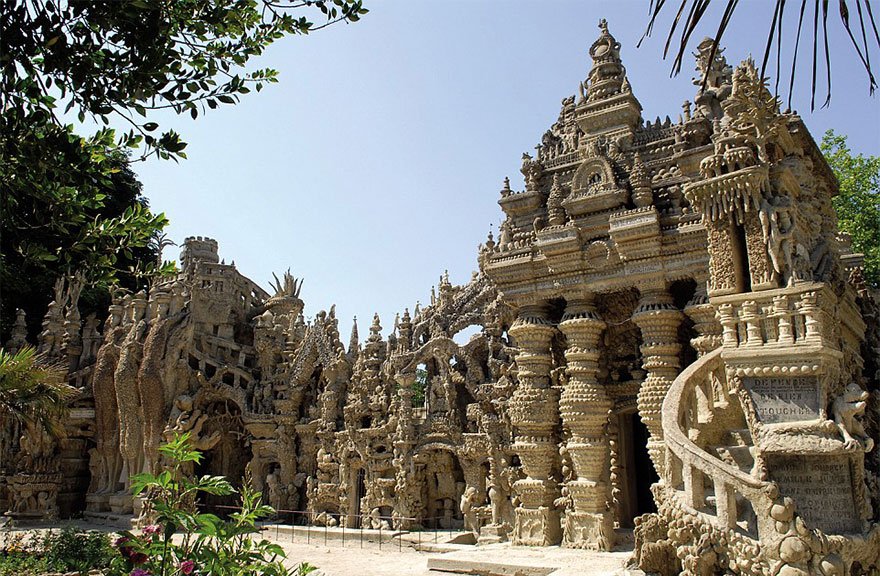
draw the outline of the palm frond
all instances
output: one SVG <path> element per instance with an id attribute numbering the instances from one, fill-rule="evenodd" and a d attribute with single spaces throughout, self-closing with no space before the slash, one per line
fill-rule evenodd
<path id="1" fill-rule="evenodd" d="M 51 429 L 65 408 L 67 401 L 78 391 L 67 383 L 67 370 L 63 365 L 51 361 L 37 354 L 35 348 L 27 346 L 13 354 L 0 347 L 0 412 L 21 422 L 29 421 L 41 424 L 48 429 Z"/>
<path id="2" fill-rule="evenodd" d="M 867 74 L 869 93 L 873 95 L 878 83 L 872 66 L 871 49 L 880 48 L 880 37 L 870 0 L 838 0 L 839 18 L 857 58 Z M 681 0 L 670 23 L 663 50 L 663 59 L 667 58 L 671 52 L 673 37 L 679 32 L 671 73 L 674 76 L 680 73 L 683 58 L 692 37 L 699 24 L 705 20 L 712 0 Z M 824 58 L 825 98 L 822 107 L 830 105 L 832 90 L 832 67 L 828 28 L 829 0 L 815 0 L 812 7 L 813 11 L 811 79 L 811 110 L 815 109 L 820 59 Z M 775 0 L 760 71 L 762 78 L 766 74 L 771 52 L 775 49 L 776 82 L 774 91 L 777 95 L 782 74 L 782 57 L 783 27 L 788 18 L 785 10 L 787 0 Z M 797 30 L 791 60 L 789 86 L 789 108 L 794 87 L 804 18 L 807 8 L 807 0 L 802 0 L 798 16 Z M 713 41 L 712 58 L 717 50 L 736 10 L 742 6 L 738 0 L 718 0 L 726 2 Z M 648 8 L 649 18 L 647 26 L 638 44 L 651 35 L 660 15 L 668 5 L 665 0 L 651 0 Z M 822 45 L 822 55 L 818 54 L 820 41 Z M 701 85 L 705 88 L 707 80 L 705 76 Z M 849 8 L 854 4 L 855 10 Z"/>

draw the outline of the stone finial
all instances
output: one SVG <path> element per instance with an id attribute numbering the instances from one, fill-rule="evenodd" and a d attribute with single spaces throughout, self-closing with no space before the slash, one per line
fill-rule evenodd
<path id="1" fill-rule="evenodd" d="M 372 324 L 370 328 L 370 332 L 369 341 L 376 341 L 381 340 L 381 332 L 382 328 L 379 315 L 375 312 L 373 319 Z"/>
<path id="2" fill-rule="evenodd" d="M 10 353 L 13 354 L 23 347 L 27 345 L 27 333 L 26 314 L 23 309 L 16 309 L 16 316 L 11 333 L 11 339 L 5 344 Z"/>
<path id="3" fill-rule="evenodd" d="M 621 44 L 610 34 L 606 21 L 602 19 L 599 26 L 601 31 L 599 38 L 591 45 L 589 51 L 593 64 L 588 76 L 587 87 L 587 100 L 592 101 L 610 97 L 619 94 L 624 91 L 624 82 L 627 86 L 627 91 L 631 91 L 620 56 L 620 50 Z"/>
<path id="4" fill-rule="evenodd" d="M 510 185 L 510 181 L 509 177 L 505 177 L 502 190 L 501 189 L 501 194 L 502 198 L 510 196 L 512 192 Z"/>
<path id="5" fill-rule="evenodd" d="M 630 181 L 632 188 L 632 198 L 635 205 L 640 208 L 650 206 L 653 201 L 653 197 L 651 189 L 651 180 L 648 172 L 642 161 L 639 153 L 635 153 L 634 158 L 633 167 L 630 173 Z"/>
<path id="6" fill-rule="evenodd" d="M 548 210 L 549 222 L 551 226 L 560 226 L 565 224 L 566 220 L 566 214 L 562 205 L 562 201 L 564 197 L 564 192 L 559 180 L 558 173 L 553 175 L 553 180 L 548 200 Z"/>
<path id="7" fill-rule="evenodd" d="M 485 249 L 490 252 L 493 251 L 496 245 L 493 234 L 491 228 L 491 224 L 490 227 L 485 245 Z"/>
<path id="8" fill-rule="evenodd" d="M 357 350 L 359 343 L 359 338 L 357 322 L 357 318 L 358 317 L 354 316 L 352 326 L 349 344 L 348 353 L 350 355 L 354 354 Z"/>

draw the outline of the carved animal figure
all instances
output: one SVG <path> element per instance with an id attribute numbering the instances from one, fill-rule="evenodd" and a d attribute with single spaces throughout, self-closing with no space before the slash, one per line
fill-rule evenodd
<path id="1" fill-rule="evenodd" d="M 864 415 L 869 394 L 856 383 L 851 381 L 847 386 L 842 394 L 835 399 L 833 406 L 834 420 L 841 432 L 847 446 L 861 445 L 865 452 L 870 452 L 874 445 L 873 439 L 868 436 L 862 423 L 857 417 Z"/>

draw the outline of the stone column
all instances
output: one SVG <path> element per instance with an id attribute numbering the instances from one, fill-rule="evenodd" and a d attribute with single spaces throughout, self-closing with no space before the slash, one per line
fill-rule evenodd
<path id="1" fill-rule="evenodd" d="M 613 522 L 609 504 L 609 448 L 607 438 L 607 425 L 612 403 L 604 387 L 597 380 L 600 353 L 598 346 L 601 334 L 606 325 L 597 315 L 592 296 L 569 302 L 559 327 L 567 338 L 566 357 L 568 379 L 561 394 L 560 413 L 564 427 L 570 435 L 566 447 L 572 461 L 574 477 L 566 486 L 573 508 L 566 513 L 563 544 L 570 547 L 609 550 L 613 547 Z"/>
<path id="2" fill-rule="evenodd" d="M 548 320 L 543 305 L 522 307 L 517 319 L 509 330 L 519 350 L 516 357 L 519 384 L 510 401 L 509 412 L 515 431 L 515 441 L 512 448 L 520 459 L 526 478 L 516 481 L 513 487 L 521 503 L 515 511 L 513 544 L 542 546 L 559 544 L 561 537 L 560 518 L 553 501 L 558 495 L 558 485 L 551 476 L 558 454 L 554 430 L 558 422 L 558 392 L 551 387 L 550 379 L 551 359 L 551 342 L 556 328 Z"/>
<path id="3" fill-rule="evenodd" d="M 643 359 L 643 368 L 648 373 L 637 397 L 639 415 L 651 434 L 648 444 L 648 452 L 660 477 L 663 477 L 665 456 L 661 418 L 662 404 L 670 387 L 680 370 L 680 360 L 679 355 L 681 347 L 678 340 L 678 328 L 684 316 L 675 306 L 666 286 L 649 288 L 643 291 L 638 307 L 632 319 L 639 327 L 642 334 L 642 344 L 640 348 Z"/>
<path id="4" fill-rule="evenodd" d="M 705 278 L 697 278 L 697 290 L 683 311 L 693 323 L 697 336 L 691 339 L 691 345 L 700 357 L 721 346 L 722 327 L 716 316 L 716 308 L 709 303 L 707 292 L 707 282 Z"/>

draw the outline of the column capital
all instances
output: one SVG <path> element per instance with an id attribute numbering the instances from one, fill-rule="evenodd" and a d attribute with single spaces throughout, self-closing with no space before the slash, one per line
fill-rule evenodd
<path id="1" fill-rule="evenodd" d="M 577 298 L 568 299 L 562 320 L 564 322 L 571 319 L 591 319 L 601 321 L 595 303 L 596 298 L 594 293 L 584 294 Z"/>
<path id="2" fill-rule="evenodd" d="M 551 326 L 552 324 L 549 319 L 549 305 L 545 302 L 536 302 L 520 306 L 517 312 L 517 317 L 513 324 L 523 324 L 544 325 Z"/>

